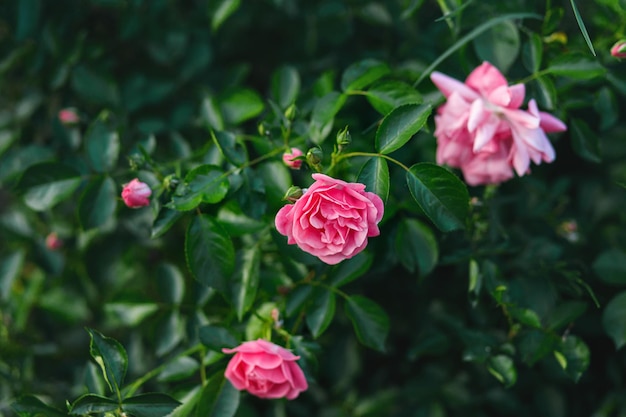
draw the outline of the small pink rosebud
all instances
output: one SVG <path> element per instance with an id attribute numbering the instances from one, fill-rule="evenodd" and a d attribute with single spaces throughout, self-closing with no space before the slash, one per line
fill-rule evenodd
<path id="1" fill-rule="evenodd" d="M 52 232 L 46 237 L 45 242 L 47 248 L 54 251 L 60 249 L 63 245 L 63 241 L 58 237 L 57 233 L 53 232 Z"/>
<path id="2" fill-rule="evenodd" d="M 301 168 L 302 163 L 302 159 L 294 159 L 303 155 L 303 153 L 300 149 L 296 148 L 291 148 L 291 152 L 285 152 L 282 157 L 284 163 L 289 167 L 296 170 Z"/>
<path id="3" fill-rule="evenodd" d="M 70 108 L 66 108 L 59 111 L 58 116 L 59 120 L 64 124 L 66 125 L 70 125 L 77 124 L 80 120 L 80 118 L 74 109 Z"/>
<path id="4" fill-rule="evenodd" d="M 626 58 L 626 39 L 622 39 L 615 43 L 610 50 L 611 55 L 617 58 Z"/>
<path id="5" fill-rule="evenodd" d="M 135 178 L 130 182 L 124 185 L 121 195 L 124 202 L 129 208 L 137 208 L 150 205 L 149 197 L 153 192 L 147 184 L 142 182 Z"/>

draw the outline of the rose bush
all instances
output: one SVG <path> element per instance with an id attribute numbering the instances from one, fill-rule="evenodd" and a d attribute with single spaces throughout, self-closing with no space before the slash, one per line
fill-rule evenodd
<path id="1" fill-rule="evenodd" d="M 369 237 L 374 237 L 380 234 L 378 224 L 383 217 L 384 207 L 381 198 L 374 193 L 366 192 L 364 184 L 350 183 L 317 173 L 312 175 L 315 181 L 294 204 L 285 205 L 276 215 L 275 224 L 278 232 L 288 237 L 288 244 L 295 244 L 304 251 L 316 256 L 324 262 L 332 265 L 353 257 L 363 250 L 367 245 Z"/>
<path id="2" fill-rule="evenodd" d="M 259 339 L 252 341 L 247 341 L 232 349 L 223 348 L 223 352 L 229 354 L 235 353 L 229 362 L 225 372 L 225 377 L 239 390 L 245 390 L 260 398 L 285 398 L 292 400 L 308 388 L 308 384 L 302 371 L 296 362 L 300 357 L 295 355 L 287 349 L 263 339 Z"/>

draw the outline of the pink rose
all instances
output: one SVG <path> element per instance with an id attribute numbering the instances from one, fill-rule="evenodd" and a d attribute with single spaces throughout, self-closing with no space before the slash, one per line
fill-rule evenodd
<path id="1" fill-rule="evenodd" d="M 152 192 L 149 186 L 135 178 L 129 183 L 125 184 L 121 194 L 122 198 L 127 206 L 131 208 L 137 208 L 150 205 L 149 198 Z"/>
<path id="2" fill-rule="evenodd" d="M 613 57 L 620 58 L 626 58 L 626 39 L 623 39 L 617 42 L 611 47 L 610 52 Z"/>
<path id="3" fill-rule="evenodd" d="M 57 233 L 53 232 L 52 232 L 46 237 L 45 241 L 46 247 L 51 250 L 57 250 L 63 247 L 63 241 L 58 237 Z"/>
<path id="4" fill-rule="evenodd" d="M 381 198 L 370 192 L 365 192 L 365 185 L 358 183 L 348 183 L 317 173 L 311 176 L 316 180 L 295 203 L 282 207 L 276 215 L 275 222 L 278 232 L 287 236 L 289 244 L 296 244 L 303 250 L 319 258 L 327 264 L 336 264 L 357 254 L 365 248 L 369 237 L 379 236 L 380 232 L 377 225 L 383 216 L 384 208 Z"/>
<path id="5" fill-rule="evenodd" d="M 296 160 L 293 158 L 297 158 L 303 155 L 303 153 L 300 149 L 296 148 L 291 148 L 290 152 L 285 152 L 282 157 L 283 161 L 286 165 L 292 169 L 300 169 L 302 164 L 302 160 Z"/>
<path id="6" fill-rule="evenodd" d="M 539 111 L 535 100 L 529 100 L 528 110 L 521 109 L 525 94 L 524 84 L 509 85 L 503 75 L 487 61 L 471 72 L 464 83 L 438 72 L 431 73 L 431 79 L 448 100 L 439 109 L 435 117 L 437 144 L 437 162 L 459 168 L 463 171 L 466 182 L 471 185 L 500 183 L 514 177 L 514 170 L 520 177 L 528 173 L 530 163 L 552 162 L 555 158 L 555 152 L 545 133 L 564 131 L 566 127 L 564 123 L 550 114 Z"/>
<path id="7" fill-rule="evenodd" d="M 226 368 L 225 376 L 237 390 L 245 390 L 258 397 L 272 399 L 285 397 L 290 400 L 295 399 L 299 394 L 307 389 L 308 385 L 303 372 L 296 362 L 300 358 L 284 348 L 268 341 L 261 339 L 245 342 L 233 349 L 221 349 L 225 353 L 235 353 Z"/>
<path id="8" fill-rule="evenodd" d="M 58 116 L 59 120 L 64 124 L 69 125 L 79 123 L 80 119 L 78 115 L 74 109 L 68 108 L 67 109 L 63 109 L 59 111 Z"/>

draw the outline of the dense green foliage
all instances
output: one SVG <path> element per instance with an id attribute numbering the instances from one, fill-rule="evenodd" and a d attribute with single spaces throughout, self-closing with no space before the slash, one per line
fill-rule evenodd
<path id="1" fill-rule="evenodd" d="M 609 55 L 611 45 L 626 35 L 625 0 L 572 1 L 394 0 L 367 1 L 227 0 L 14 0 L 0 3 L 0 416 L 130 415 L 135 416 L 339 417 L 514 416 L 626 416 L 626 122 L 626 63 Z M 461 80 L 487 59 L 513 83 L 525 82 L 528 99 L 567 123 L 568 131 L 550 136 L 557 155 L 553 163 L 532 166 L 532 173 L 498 185 L 467 187 L 458 171 L 435 165 L 434 113 L 444 99 L 428 78 L 433 69 Z M 362 182 L 386 204 L 380 232 L 359 255 L 331 267 L 292 245 L 275 230 L 274 219 L 290 186 L 308 187 L 316 170 L 348 182 Z M 220 349 L 260 337 L 271 339 L 297 353 L 311 387 L 294 401 L 262 400 L 235 390 L 223 377 L 228 358 Z M 131 210 L 121 202 L 122 185 L 137 177 L 153 189 L 150 206 Z M 288 170 L 280 157 L 290 146 L 310 150 L 302 170 Z M 57 114 L 70 107 L 81 117 L 77 123 L 62 123 Z M 51 232 L 62 241 L 61 248 L 45 243 Z"/>

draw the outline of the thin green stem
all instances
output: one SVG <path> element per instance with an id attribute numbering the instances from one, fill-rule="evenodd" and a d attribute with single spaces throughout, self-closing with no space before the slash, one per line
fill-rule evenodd
<path id="1" fill-rule="evenodd" d="M 410 171 L 409 167 L 408 167 L 399 161 L 387 155 L 378 153 L 362 152 L 349 152 L 351 153 L 341 154 L 336 156 L 332 165 L 331 170 L 335 163 L 347 158 L 360 156 L 375 157 L 379 157 L 387 160 L 399 166 L 406 171 Z"/>
<path id="2" fill-rule="evenodd" d="M 550 71 L 548 69 L 544 69 L 544 70 L 539 71 L 532 74 L 516 82 L 516 84 L 525 84 L 544 75 L 549 74 Z"/>

